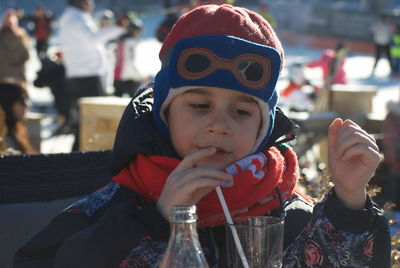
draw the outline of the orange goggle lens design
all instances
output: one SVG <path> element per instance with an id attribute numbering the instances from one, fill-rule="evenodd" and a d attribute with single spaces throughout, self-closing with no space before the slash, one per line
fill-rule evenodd
<path id="1" fill-rule="evenodd" d="M 239 83 L 246 87 L 255 90 L 263 89 L 269 82 L 271 74 L 271 64 L 270 60 L 259 55 L 253 54 L 243 54 L 231 59 L 220 58 L 210 50 L 205 48 L 190 48 L 183 51 L 179 57 L 177 64 L 177 68 L 178 74 L 187 80 L 197 80 L 208 76 L 218 69 L 226 70 L 231 72 Z"/>

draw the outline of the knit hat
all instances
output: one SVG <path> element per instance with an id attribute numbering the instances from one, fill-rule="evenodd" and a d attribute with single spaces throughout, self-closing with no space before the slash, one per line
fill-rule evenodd
<path id="1" fill-rule="evenodd" d="M 164 134 L 168 135 L 168 128 L 164 113 L 174 97 L 193 87 L 212 87 L 236 90 L 253 96 L 259 105 L 262 116 L 262 123 L 255 147 L 253 151 L 257 152 L 263 150 L 272 131 L 274 123 L 276 105 L 278 96 L 275 87 L 282 67 L 283 49 L 279 40 L 269 23 L 258 14 L 247 9 L 224 4 L 225 5 L 203 5 L 181 16 L 165 39 L 159 55 L 163 66 L 156 76 L 154 90 L 153 118 L 157 125 Z"/>
<path id="2" fill-rule="evenodd" d="M 273 29 L 268 22 L 268 21 L 258 14 L 245 8 L 232 6 L 227 4 L 221 5 L 204 5 L 196 8 L 180 17 L 164 41 L 159 54 L 161 61 L 164 54 L 180 40 L 184 38 L 207 35 L 225 35 L 237 37 L 255 43 L 275 48 L 279 53 L 283 61 L 284 52 L 280 42 Z"/>

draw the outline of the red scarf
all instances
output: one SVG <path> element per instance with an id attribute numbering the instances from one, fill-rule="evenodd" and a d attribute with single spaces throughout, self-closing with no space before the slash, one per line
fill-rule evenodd
<path id="1" fill-rule="evenodd" d="M 234 179 L 233 185 L 221 187 L 223 193 L 232 216 L 252 216 L 263 215 L 272 210 L 279 208 L 280 204 L 279 199 L 274 188 L 279 187 L 283 200 L 288 199 L 294 192 L 299 173 L 298 164 L 296 156 L 292 149 L 286 149 L 282 155 L 276 147 L 272 147 L 263 153 L 254 154 L 242 159 L 225 169 L 225 172 L 232 174 Z M 128 167 L 120 171 L 120 173 L 113 177 L 114 181 L 138 193 L 144 197 L 150 202 L 157 202 L 168 176 L 176 167 L 181 160 L 175 158 L 160 156 L 153 156 L 138 154 L 136 160 L 131 162 Z M 198 226 L 201 227 L 222 225 L 226 223 L 225 217 L 216 192 L 212 191 L 200 201 L 196 204 L 198 217 Z"/>

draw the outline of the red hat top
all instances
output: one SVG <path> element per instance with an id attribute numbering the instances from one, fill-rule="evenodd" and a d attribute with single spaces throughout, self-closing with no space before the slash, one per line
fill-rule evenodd
<path id="1" fill-rule="evenodd" d="M 237 7 L 227 4 L 221 5 L 202 5 L 181 16 L 175 24 L 166 38 L 160 51 L 159 56 L 161 60 L 164 53 L 175 45 L 180 39 L 206 35 L 225 35 L 232 36 L 263 45 L 275 48 L 281 55 L 282 60 L 284 54 L 283 49 L 279 40 L 270 24 L 261 15 L 242 7 Z"/>

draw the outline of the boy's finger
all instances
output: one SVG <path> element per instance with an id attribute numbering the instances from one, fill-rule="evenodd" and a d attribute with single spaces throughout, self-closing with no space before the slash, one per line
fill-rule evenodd
<path id="1" fill-rule="evenodd" d="M 194 181 L 191 183 L 189 183 L 184 186 L 188 192 L 193 192 L 202 188 L 210 188 L 210 191 L 214 188 L 220 184 L 221 183 L 217 180 L 212 178 L 198 178 L 198 179 Z"/>
<path id="2" fill-rule="evenodd" d="M 362 158 L 365 165 L 367 166 L 374 165 L 376 169 L 376 167 L 380 161 L 380 155 L 378 151 L 374 148 L 372 148 L 369 146 L 365 144 L 358 144 L 349 148 L 345 151 L 341 157 L 342 160 L 345 161 L 350 160 L 351 158 L 363 156 Z"/>
<path id="3" fill-rule="evenodd" d="M 185 196 L 195 204 L 199 201 L 205 196 L 212 191 L 215 187 L 219 185 L 219 181 L 211 178 L 198 178 L 198 179 L 194 181 L 191 183 L 184 185 L 181 189 L 180 197 L 181 196 Z M 188 200 L 184 201 L 188 203 Z"/>
<path id="4" fill-rule="evenodd" d="M 328 146 L 333 149 L 333 148 L 335 145 L 337 135 L 340 129 L 343 124 L 343 120 L 340 118 L 335 118 L 329 127 L 328 132 Z"/>
<path id="5" fill-rule="evenodd" d="M 354 122 L 350 120 L 345 120 L 343 123 L 342 128 L 340 132 L 337 137 L 337 140 L 342 136 L 346 139 L 351 136 L 355 133 L 359 133 L 365 137 L 365 138 L 369 139 L 372 143 L 376 143 L 374 136 L 369 134 L 357 124 Z"/>
<path id="6" fill-rule="evenodd" d="M 216 152 L 216 148 L 214 147 L 209 147 L 207 148 L 201 149 L 190 154 L 184 157 L 183 159 L 178 165 L 175 170 L 176 171 L 182 171 L 193 167 L 200 160 L 212 155 Z"/>
<path id="7" fill-rule="evenodd" d="M 379 151 L 379 149 L 377 145 L 373 139 L 366 132 L 359 130 L 355 130 L 357 131 L 347 133 L 343 133 L 341 132 L 336 138 L 335 152 L 336 156 L 340 158 L 343 153 L 349 148 L 355 145 L 360 144 L 365 144 L 365 145 L 370 147 L 377 151 Z"/>

